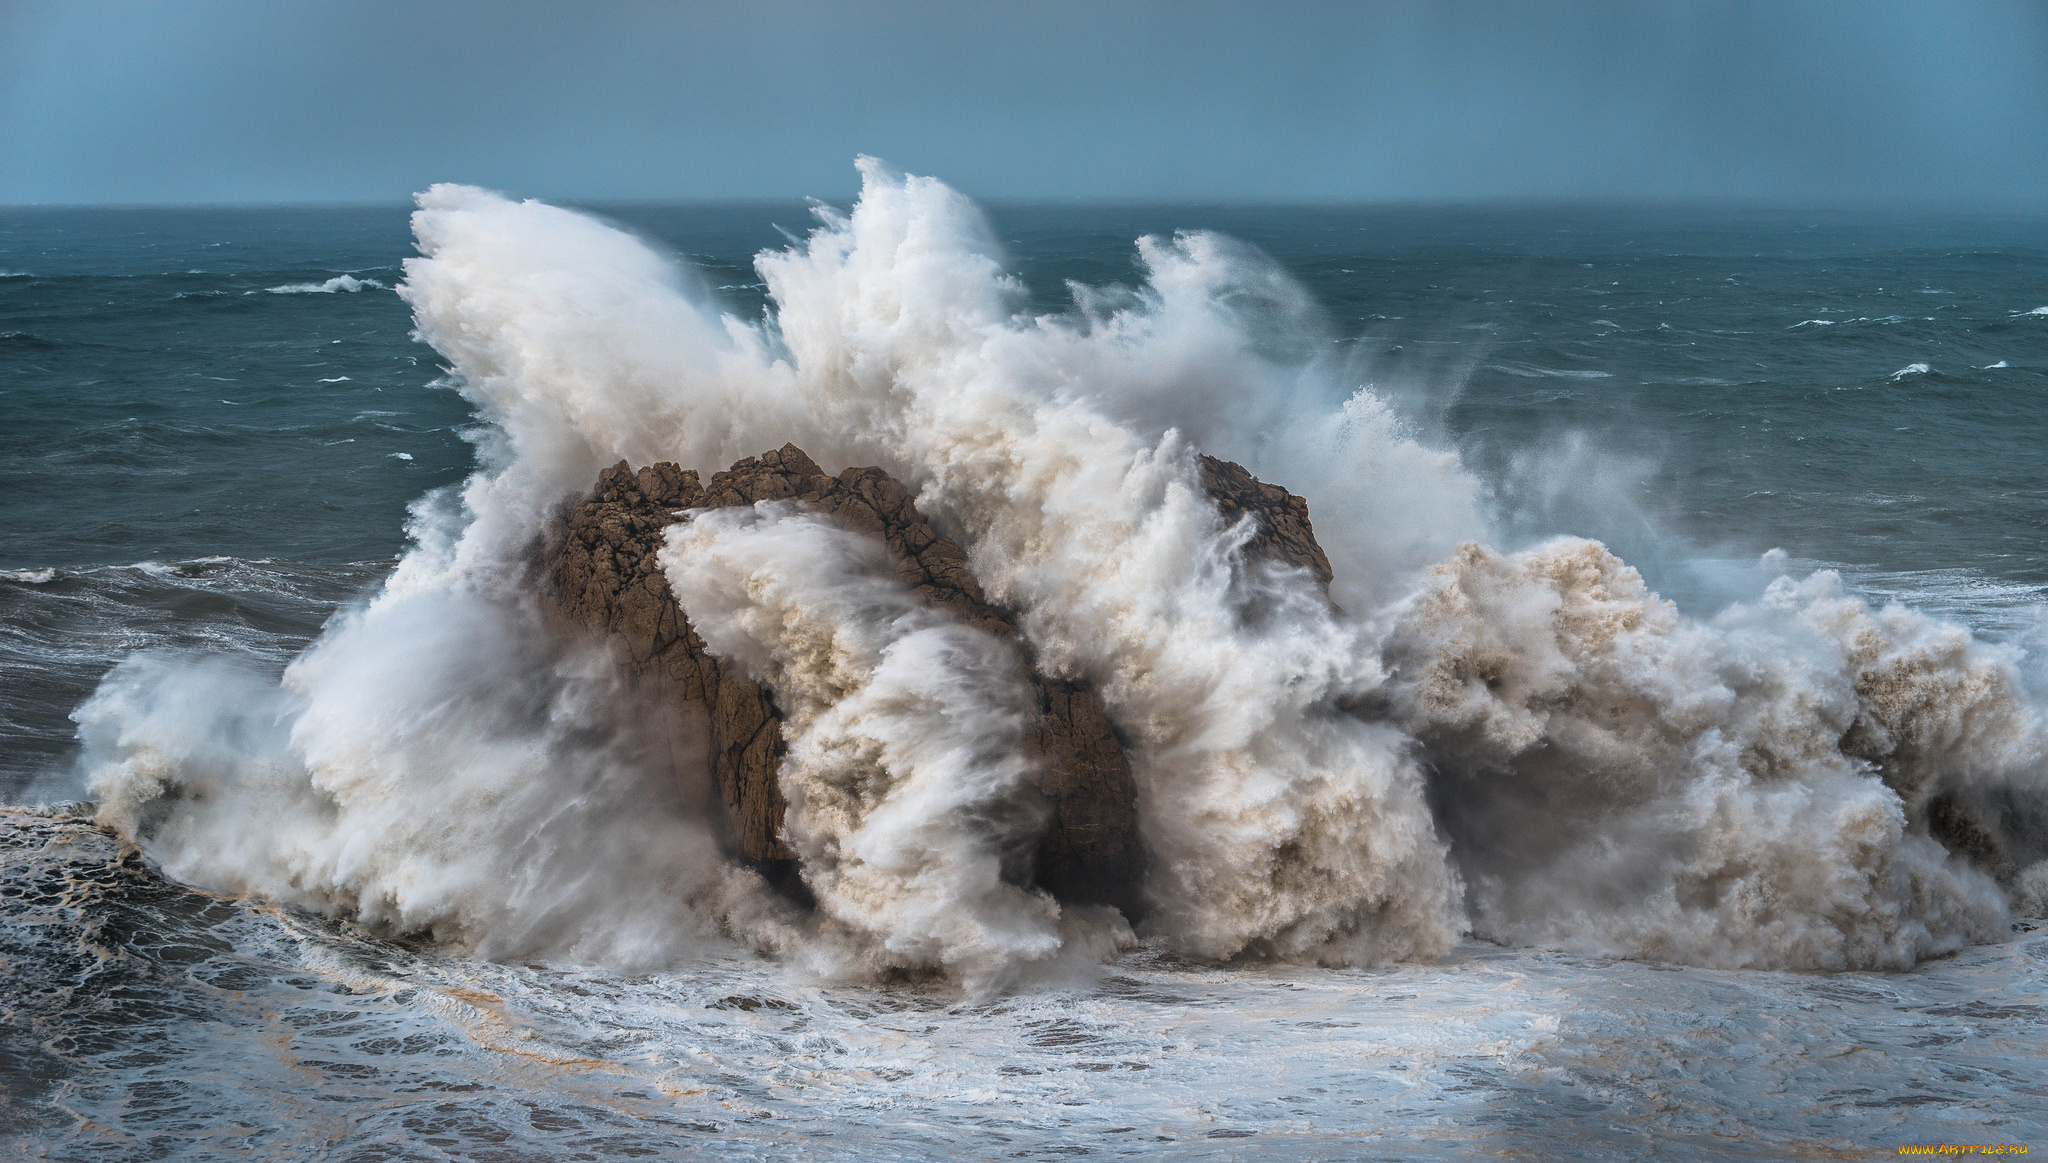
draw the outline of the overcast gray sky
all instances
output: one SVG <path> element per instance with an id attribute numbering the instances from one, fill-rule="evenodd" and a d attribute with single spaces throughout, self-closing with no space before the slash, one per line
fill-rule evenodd
<path id="1" fill-rule="evenodd" d="M 2048 206 L 2048 2 L 1973 2 L 1440 3 L 970 2 L 529 3 L 452 0 L 0 0 L 0 203 L 389 201 L 447 179 L 537 196 L 597 200 L 848 194 L 852 157 L 864 151 L 982 196 L 1207 199 L 1745 198 L 1809 202 L 1911 199 Z"/>

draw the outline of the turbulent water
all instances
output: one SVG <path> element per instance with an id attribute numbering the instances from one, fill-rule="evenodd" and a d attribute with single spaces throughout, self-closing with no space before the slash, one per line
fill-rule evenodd
<path id="1" fill-rule="evenodd" d="M 1910 1142 L 2025 1142 L 2042 1123 L 2048 740 L 2036 673 L 2048 484 L 2034 457 L 2048 378 L 2048 224 L 2014 220 L 1662 211 L 995 207 L 867 162 L 852 206 L 609 207 L 601 216 L 444 185 L 402 212 L 18 212 L 0 236 L 1 463 L 12 533 L 0 564 L 0 777 L 6 781 L 6 1132 L 27 1152 L 547 1158 L 700 1150 L 747 1156 L 1182 1152 L 1314 1158 L 1506 1152 L 1860 1155 Z M 727 857 L 606 657 L 549 630 L 532 559 L 558 509 L 618 458 L 711 470 L 789 441 L 834 470 L 878 464 L 910 486 L 992 597 L 1016 610 L 1031 656 L 916 603 L 869 544 L 789 505 L 709 512 L 671 528 L 660 566 L 708 647 L 772 689 L 786 717 L 788 832 L 815 907 L 799 909 Z M 1025 665 L 1094 682 L 1131 755 L 1148 864 L 1143 916 L 1066 906 L 1001 871 L 1042 820 L 1023 803 Z M 1334 581 L 1254 561 L 1200 490 L 1196 451 L 1227 457 L 1307 498 Z"/>

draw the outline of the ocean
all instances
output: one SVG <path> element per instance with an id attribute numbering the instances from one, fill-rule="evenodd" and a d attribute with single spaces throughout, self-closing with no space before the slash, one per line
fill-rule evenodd
<path id="1" fill-rule="evenodd" d="M 2048 1143 L 2048 755 L 2041 653 L 2048 582 L 2048 219 L 1923 212 L 1565 206 L 975 205 L 938 183 L 871 170 L 860 202 L 551 207 L 439 186 L 419 208 L 0 211 L 0 919 L 0 1143 L 25 1157 L 437 1159 L 1123 1157 L 1334 1159 L 1508 1157 L 1865 1158 L 1913 1143 Z M 617 458 L 715 470 L 792 439 L 834 470 L 879 463 L 906 482 L 1022 622 L 1043 663 L 1096 681 L 1134 757 L 1157 912 L 1131 926 L 987 880 L 992 773 L 872 758 L 876 804 L 920 812 L 915 839 L 856 818 L 820 850 L 817 913 L 797 916 L 718 855 L 707 822 L 611 746 L 607 679 L 539 634 L 521 569 L 552 513 Z M 977 724 L 927 709 L 974 676 L 902 671 L 910 647 L 802 549 L 807 518 L 779 510 L 698 533 L 665 569 L 683 594 L 751 594 L 745 611 L 690 608 L 712 645 L 800 660 L 815 638 L 850 677 L 798 739 L 783 786 L 818 797 L 849 749 L 909 757 Z M 1226 456 L 1303 496 L 1338 575 L 1324 604 L 1232 557 L 1232 535 L 1179 487 L 1191 447 Z"/>

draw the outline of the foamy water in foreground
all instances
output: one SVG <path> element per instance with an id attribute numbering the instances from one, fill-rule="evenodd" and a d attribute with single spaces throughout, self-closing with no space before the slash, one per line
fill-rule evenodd
<path id="1" fill-rule="evenodd" d="M 80 823 L 12 813 L 0 819 L 5 891 L 17 911 L 3 933 L 10 970 L 54 985 L 18 996 L 14 1027 L 47 1037 L 66 1061 L 10 1041 L 9 1147 L 59 1160 L 151 1156 L 560 1159 L 703 1154 L 723 1159 L 1093 1157 L 1384 1159 L 1492 1155 L 1626 1159 L 1652 1152 L 1678 1158 L 1876 1157 L 1907 1141 L 2041 1142 L 2048 1075 L 2048 928 L 1893 975 L 1696 970 L 1463 943 L 1437 963 L 1372 970 L 1201 966 L 1143 949 L 1117 958 L 1086 979 L 979 1003 L 917 985 L 828 986 L 730 949 L 683 970 L 643 975 L 455 960 L 376 941 L 319 918 L 203 896 L 154 879 L 109 837 Z"/>

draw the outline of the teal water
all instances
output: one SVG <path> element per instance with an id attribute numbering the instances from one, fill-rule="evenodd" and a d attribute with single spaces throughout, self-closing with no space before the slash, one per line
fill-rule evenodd
<path id="1" fill-rule="evenodd" d="M 168 883 L 100 832 L 40 814 L 10 812 L 0 889 L 10 984 L 0 1034 L 6 1142 L 59 1157 L 197 1157 L 322 1152 L 341 1158 L 595 1158 L 696 1150 L 743 1158 L 789 1157 L 824 1144 L 856 1157 L 1077 1153 L 1352 1158 L 1430 1153 L 1778 1155 L 1803 1145 L 1840 1154 L 1910 1140 L 2040 1139 L 2044 957 L 2036 932 L 1904 974 L 1709 973 L 1463 945 L 1448 965 L 1376 972 L 1196 967 L 1141 951 L 1096 990 L 968 1006 L 930 995 L 822 989 L 745 961 L 646 976 L 463 962 L 256 901 L 229 901 Z M 2032 643 L 2048 583 L 2048 221 L 1684 208 L 1308 208 L 995 205 L 990 216 L 1040 310 L 1063 310 L 1069 285 L 1132 283 L 1135 235 L 1212 228 L 1260 247 L 1303 283 L 1308 324 L 1285 333 L 1391 399 L 1416 432 L 1478 471 L 1508 544 L 1569 532 L 1601 538 L 1694 611 L 1710 612 L 1726 576 L 1773 547 L 2002 641 Z M 0 238 L 0 803 L 54 802 L 79 794 L 71 713 L 117 662 L 141 650 L 226 655 L 280 670 L 340 607 L 374 588 L 405 546 L 407 508 L 475 467 L 470 416 L 393 290 L 411 245 L 403 208 L 275 211 L 5 211 Z M 599 208 L 689 262 L 706 291 L 748 315 L 764 306 L 750 256 L 810 222 L 801 204 Z"/>
<path id="2" fill-rule="evenodd" d="M 1107 285 L 1134 279 L 1132 240 L 1141 233 L 1213 228 L 1262 247 L 1302 282 L 1316 301 L 1335 357 L 1410 407 L 1419 422 L 1499 474 L 1520 454 L 1579 435 L 1606 454 L 1637 460 L 1630 501 L 1682 539 L 1747 552 L 1770 548 L 1882 569 L 1969 569 L 2010 581 L 2048 581 L 2040 544 L 2048 503 L 2034 447 L 2048 408 L 2048 222 L 1781 212 L 996 206 L 996 225 L 1041 308 L 1064 308 L 1067 280 Z M 408 311 L 390 290 L 411 247 L 403 209 L 316 211 L 10 211 L 0 226 L 0 485 L 9 501 L 0 569 L 70 568 L 218 555 L 324 562 L 387 558 L 400 547 L 404 505 L 427 489 L 457 482 L 469 467 L 461 401 L 434 388 L 435 355 L 410 339 Z M 809 224 L 802 205 L 607 208 L 611 216 L 682 254 L 714 294 L 749 315 L 762 303 L 750 256 Z M 1602 536 L 1597 499 L 1575 498 L 1547 522 Z M 357 291 L 289 292 L 343 277 L 374 282 Z"/>
<path id="3" fill-rule="evenodd" d="M 1422 433 L 1459 451 L 1492 482 L 1504 528 L 1530 538 L 1566 531 L 1605 540 L 1671 593 L 1712 601 L 1700 564 L 1781 549 L 2005 635 L 2026 630 L 2048 574 L 2048 314 L 2048 222 L 2036 219 L 1684 210 L 995 206 L 995 224 L 1042 309 L 1063 309 L 1068 283 L 1131 283 L 1138 234 L 1215 228 L 1265 249 L 1308 288 L 1332 357 L 1397 401 Z M 283 659 L 402 548 L 407 505 L 471 471 L 466 412 L 392 290 L 411 245 L 403 208 L 330 210 L 11 210 L 0 224 L 0 659 L 0 798 L 17 798 L 71 755 L 69 713 L 117 658 L 143 646 L 208 644 Z M 763 305 L 750 256 L 809 224 L 802 204 L 607 208 L 608 214 L 682 255 L 712 294 L 750 315 Z"/>

